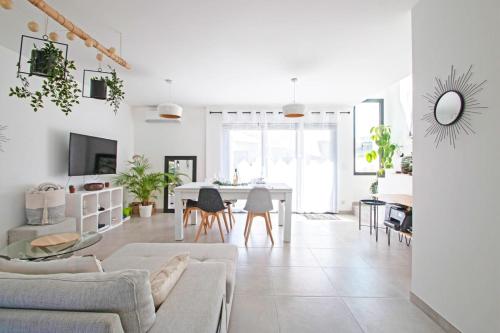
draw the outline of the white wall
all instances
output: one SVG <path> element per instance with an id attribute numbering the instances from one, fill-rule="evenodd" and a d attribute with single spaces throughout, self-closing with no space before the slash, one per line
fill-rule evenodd
<path id="1" fill-rule="evenodd" d="M 9 126 L 5 134 L 11 139 L 4 145 L 4 152 L 0 152 L 0 209 L 2 216 L 0 220 L 0 248 L 6 244 L 7 230 L 13 227 L 24 224 L 25 220 L 24 207 L 24 191 L 35 185 L 49 181 L 64 185 L 69 181 L 67 175 L 69 132 L 74 132 L 92 135 L 118 140 L 118 165 L 119 171 L 124 166 L 123 161 L 127 160 L 133 153 L 133 132 L 132 121 L 129 108 L 125 105 L 120 109 L 117 116 L 101 101 L 81 98 L 80 105 L 74 107 L 72 115 L 66 116 L 48 101 L 45 108 L 36 113 L 31 110 L 27 101 L 8 96 L 9 86 L 19 85 L 16 74 L 17 53 L 0 46 L 0 71 L 2 75 L 0 82 L 0 124 Z M 70 184 L 77 185 L 83 183 L 83 177 L 71 177 Z"/>
<path id="2" fill-rule="evenodd" d="M 197 156 L 197 179 L 201 181 L 205 180 L 205 108 L 201 107 L 184 107 L 182 119 L 180 122 L 162 123 L 145 123 L 145 117 L 147 108 L 135 107 L 132 111 L 134 120 L 135 138 L 135 152 L 146 156 L 150 161 L 155 171 L 164 171 L 164 160 L 165 156 Z M 158 209 L 163 207 L 163 194 L 156 200 Z"/>
<path id="3" fill-rule="evenodd" d="M 499 0 L 421 0 L 413 10 L 414 129 L 414 237 L 412 268 L 412 292 L 460 330 L 473 333 L 500 332 L 500 267 L 499 263 L 500 243 L 497 238 L 500 233 L 500 218 L 497 211 L 499 195 L 500 175 L 497 170 L 500 163 L 500 151 L 498 141 L 498 132 L 500 121 L 500 45 L 498 37 L 500 5 Z M 421 95 L 433 91 L 435 76 L 446 78 L 453 64 L 461 72 L 467 71 L 469 65 L 474 65 L 473 81 L 488 80 L 487 87 L 479 97 L 481 104 L 489 107 L 480 115 L 472 117 L 471 122 L 477 134 L 460 136 L 455 150 L 445 142 L 436 148 L 431 137 L 423 137 L 428 124 L 420 119 L 428 110 L 428 105 Z"/>

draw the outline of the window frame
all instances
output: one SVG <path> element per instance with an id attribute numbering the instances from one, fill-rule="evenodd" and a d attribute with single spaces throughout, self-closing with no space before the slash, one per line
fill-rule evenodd
<path id="1" fill-rule="evenodd" d="M 377 172 L 361 172 L 357 171 L 356 166 L 356 105 L 353 108 L 353 174 L 356 176 L 372 176 L 377 175 Z M 384 99 L 366 99 L 361 103 L 379 103 L 379 125 L 384 125 Z"/>

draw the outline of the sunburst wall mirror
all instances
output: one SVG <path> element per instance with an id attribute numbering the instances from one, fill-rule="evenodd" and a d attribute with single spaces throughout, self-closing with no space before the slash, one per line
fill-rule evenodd
<path id="1" fill-rule="evenodd" d="M 434 91 L 423 96 L 428 101 L 430 112 L 424 115 L 423 120 L 429 123 L 425 136 L 435 136 L 435 140 L 436 148 L 442 141 L 447 141 L 455 148 L 457 137 L 462 134 L 474 134 L 471 120 L 474 115 L 480 114 L 480 110 L 488 107 L 481 106 L 477 96 L 483 89 L 487 81 L 486 80 L 478 83 L 472 81 L 472 65 L 467 72 L 457 76 L 456 69 L 452 65 L 450 73 L 445 81 L 437 77 Z"/>

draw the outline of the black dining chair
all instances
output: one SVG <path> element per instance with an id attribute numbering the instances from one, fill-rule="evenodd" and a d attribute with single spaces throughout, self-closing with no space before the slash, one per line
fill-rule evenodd
<path id="1" fill-rule="evenodd" d="M 189 217 L 192 212 L 195 211 L 199 210 L 198 206 L 198 202 L 196 200 L 188 199 L 186 202 L 184 211 L 183 215 L 184 227 L 186 227 L 188 223 Z"/>
<path id="2" fill-rule="evenodd" d="M 222 241 L 223 242 L 225 241 L 222 229 L 220 217 L 222 215 L 227 232 L 229 233 L 229 230 L 226 217 L 224 212 L 226 207 L 223 201 L 219 192 L 216 188 L 201 188 L 199 192 L 198 201 L 197 207 L 201 212 L 202 219 L 195 237 L 195 242 L 197 242 L 200 236 L 202 230 L 203 228 L 206 235 L 207 233 L 207 228 L 210 228 L 209 217 L 217 220 Z"/>

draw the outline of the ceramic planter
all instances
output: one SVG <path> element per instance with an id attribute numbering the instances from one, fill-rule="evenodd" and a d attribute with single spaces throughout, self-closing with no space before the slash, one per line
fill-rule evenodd
<path id="1" fill-rule="evenodd" d="M 146 218 L 151 217 L 152 213 L 153 205 L 150 205 L 146 206 L 140 205 L 139 208 L 139 214 L 141 218 Z"/>

